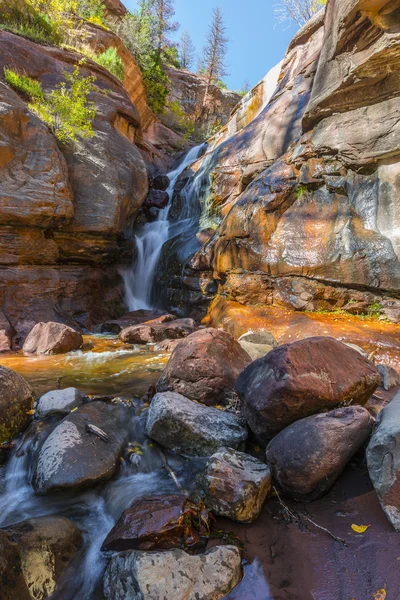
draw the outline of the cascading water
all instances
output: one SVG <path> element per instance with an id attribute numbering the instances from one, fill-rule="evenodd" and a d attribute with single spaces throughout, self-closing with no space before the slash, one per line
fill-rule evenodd
<path id="1" fill-rule="evenodd" d="M 131 269 L 122 271 L 122 275 L 124 279 L 126 303 L 129 310 L 148 309 L 152 308 L 151 303 L 151 294 L 163 245 L 176 233 L 170 231 L 169 215 L 176 183 L 181 173 L 195 161 L 201 154 L 206 144 L 202 144 L 189 150 L 177 168 L 168 174 L 170 182 L 167 192 L 169 196 L 169 204 L 161 210 L 156 221 L 146 224 L 139 235 L 135 237 L 137 249 L 137 257 Z"/>

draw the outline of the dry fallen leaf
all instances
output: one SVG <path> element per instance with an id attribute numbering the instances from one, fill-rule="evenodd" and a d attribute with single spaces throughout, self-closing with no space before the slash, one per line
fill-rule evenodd
<path id="1" fill-rule="evenodd" d="M 26 411 L 27 416 L 28 415 L 34 415 L 35 413 L 35 409 L 30 409 L 32 410 Z"/>
<path id="2" fill-rule="evenodd" d="M 373 596 L 374 600 L 385 600 L 385 599 L 387 595 L 385 589 L 379 589 Z"/>
<path id="3" fill-rule="evenodd" d="M 361 534 L 365 533 L 370 526 L 371 525 L 358 525 L 352 524 L 351 527 L 354 532 Z"/>

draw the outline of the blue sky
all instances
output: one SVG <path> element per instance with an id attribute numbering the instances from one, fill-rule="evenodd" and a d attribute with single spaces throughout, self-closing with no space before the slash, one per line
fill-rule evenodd
<path id="1" fill-rule="evenodd" d="M 222 9 L 227 27 L 227 31 L 230 41 L 227 59 L 229 76 L 224 79 L 230 89 L 240 89 L 247 78 L 251 86 L 255 85 L 268 71 L 272 67 L 283 58 L 287 47 L 296 30 L 295 26 L 289 27 L 275 24 L 274 5 L 277 0 L 175 0 L 176 18 L 181 24 L 179 35 L 185 29 L 189 32 L 197 49 L 202 50 L 213 8 L 218 6 Z M 136 0 L 122 0 L 128 9 L 134 9 L 136 5 Z"/>

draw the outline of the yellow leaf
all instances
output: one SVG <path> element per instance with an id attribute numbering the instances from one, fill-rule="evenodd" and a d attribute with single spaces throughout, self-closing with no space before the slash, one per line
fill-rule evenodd
<path id="1" fill-rule="evenodd" d="M 387 595 L 385 589 L 379 589 L 373 596 L 373 598 L 376 600 L 385 600 L 385 599 Z"/>
<path id="2" fill-rule="evenodd" d="M 358 525 L 352 524 L 351 527 L 354 532 L 361 534 L 365 533 L 370 526 L 371 525 L 364 526 L 366 525 Z"/>
<path id="3" fill-rule="evenodd" d="M 28 415 L 34 415 L 35 413 L 35 409 L 30 409 L 32 410 L 26 411 L 27 416 Z"/>

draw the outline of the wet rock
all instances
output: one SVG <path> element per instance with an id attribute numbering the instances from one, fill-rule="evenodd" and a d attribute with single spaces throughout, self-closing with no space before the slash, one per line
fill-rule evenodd
<path id="1" fill-rule="evenodd" d="M 156 394 L 152 401 L 147 415 L 146 432 L 148 436 L 176 453 L 189 456 L 209 456 L 222 447 L 238 448 L 247 438 L 247 432 L 234 414 L 203 406 L 186 398 L 179 394 L 170 392 Z"/>
<path id="2" fill-rule="evenodd" d="M 150 552 L 130 551 L 119 554 L 112 559 L 106 571 L 104 581 L 104 593 L 106 600 L 158 600 L 162 598 L 177 600 L 220 600 L 238 584 L 242 576 L 242 571 L 240 551 L 234 546 L 218 546 L 201 555 L 191 556 L 182 550 L 176 550 L 165 552 Z"/>
<path id="3" fill-rule="evenodd" d="M 253 361 L 266 355 L 274 348 L 278 346 L 278 343 L 272 334 L 268 332 L 259 330 L 261 331 L 250 332 L 244 334 L 237 340 L 241 346 L 247 353 L 251 357 Z"/>
<path id="4" fill-rule="evenodd" d="M 151 189 L 149 192 L 143 205 L 148 208 L 152 208 L 163 209 L 168 205 L 169 201 L 169 196 L 167 192 L 155 189 Z"/>
<path id="5" fill-rule="evenodd" d="M 209 406 L 229 403 L 232 398 L 234 388 L 237 377 L 251 361 L 249 356 L 229 334 L 221 330 L 206 328 L 191 335 L 175 349 L 166 367 L 157 384 L 157 392 L 173 391 Z"/>
<path id="6" fill-rule="evenodd" d="M 100 401 L 96 401 L 85 405 L 69 415 L 59 424 L 55 428 L 42 445 L 36 458 L 32 482 L 35 491 L 42 494 L 67 489 L 81 489 L 109 479 L 116 473 L 126 441 L 130 415 L 130 410 L 120 405 L 113 405 Z M 109 437 L 107 442 L 88 430 L 89 424 L 101 429 Z"/>
<path id="7" fill-rule="evenodd" d="M 73 522 L 63 517 L 43 517 L 28 520 L 0 531 L 0 567 L 1 595 L 2 600 L 43 600 L 51 596 L 57 589 L 58 582 L 72 559 L 82 546 L 82 538 L 79 530 Z"/>
<path id="8" fill-rule="evenodd" d="M 199 533 L 194 525 L 192 510 L 193 504 L 186 495 L 172 495 L 144 498 L 137 500 L 129 509 L 125 510 L 118 522 L 109 533 L 103 544 L 102 549 L 115 551 L 132 550 L 168 550 L 185 546 L 194 547 L 199 541 Z"/>
<path id="9" fill-rule="evenodd" d="M 222 448 L 209 459 L 206 469 L 202 477 L 202 486 L 206 496 L 206 504 L 216 515 L 228 517 L 238 522 L 251 522 L 258 518 L 271 486 L 271 472 L 268 466 L 252 456 L 234 450 L 230 448 Z"/>
<path id="10" fill-rule="evenodd" d="M 151 187 L 156 190 L 166 191 L 168 188 L 170 184 L 170 180 L 168 176 L 169 175 L 158 175 L 152 179 L 151 183 Z"/>
<path id="11" fill-rule="evenodd" d="M 61 415 L 65 415 L 69 413 L 71 409 L 79 406 L 82 402 L 82 396 L 78 389 L 72 387 L 61 390 L 56 390 L 50 391 L 40 397 L 37 403 L 35 415 L 37 419 L 42 419 L 50 415 L 56 414 Z"/>
<path id="12" fill-rule="evenodd" d="M 381 384 L 383 388 L 387 391 L 396 387 L 400 386 L 400 373 L 393 368 L 389 366 L 382 364 L 378 364 L 377 368 L 381 376 Z"/>
<path id="13" fill-rule="evenodd" d="M 198 329 L 194 319 L 185 318 L 187 319 L 180 319 L 169 322 L 160 323 L 156 321 L 150 321 L 146 323 L 126 328 L 121 331 L 119 335 L 120 339 L 124 342 L 133 344 L 154 343 L 160 342 L 167 339 L 180 339 L 188 336 Z"/>
<path id="14" fill-rule="evenodd" d="M 27 353 L 44 354 L 61 354 L 80 349 L 83 344 L 83 340 L 82 336 L 79 332 L 68 326 L 61 323 L 51 322 L 46 323 L 37 323 L 28 335 L 23 346 L 23 351 Z"/>
<path id="15" fill-rule="evenodd" d="M 123 329 L 148 322 L 159 323 L 169 322 L 175 320 L 175 317 L 165 311 L 157 310 L 152 310 L 140 309 L 138 310 L 129 312 L 120 318 L 108 321 L 101 326 L 101 332 L 115 333 L 119 334 Z"/>
<path id="16" fill-rule="evenodd" d="M 244 403 L 244 414 L 250 428 L 260 442 L 266 443 L 280 431 L 297 420 L 321 411 L 332 409 L 343 403 L 365 404 L 380 383 L 380 374 L 373 365 L 356 351 L 330 337 L 314 337 L 277 347 L 266 356 L 252 363 L 238 378 L 236 389 Z"/>
<path id="17" fill-rule="evenodd" d="M 373 433 L 367 449 L 367 462 L 370 477 L 385 515 L 396 531 L 400 531 L 400 392 L 393 399 L 379 414 L 377 418 L 377 426 Z"/>
<path id="18" fill-rule="evenodd" d="M 360 447 L 368 440 L 373 426 L 373 419 L 365 408 L 358 406 L 349 406 L 321 414 L 311 416 L 300 420 L 283 430 L 269 443 L 266 453 L 267 462 L 271 468 L 273 476 L 280 488 L 295 499 L 311 501 L 320 497 L 329 490 L 347 464 Z"/>
<path id="19" fill-rule="evenodd" d="M 13 371 L 0 365 L 0 443 L 6 442 L 10 440 L 28 427 L 30 421 L 30 417 L 27 413 L 31 410 L 34 398 L 33 391 L 27 382 L 19 375 Z"/>

